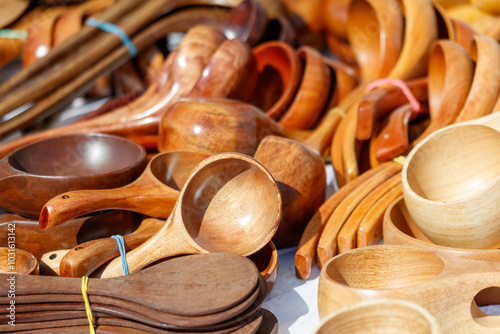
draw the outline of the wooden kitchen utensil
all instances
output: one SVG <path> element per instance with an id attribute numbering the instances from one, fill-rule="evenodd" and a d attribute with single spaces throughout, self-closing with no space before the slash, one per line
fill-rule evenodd
<path id="1" fill-rule="evenodd" d="M 40 141 L 17 150 L 0 160 L 1 206 L 11 212 L 37 218 L 42 207 L 51 198 L 68 190 L 106 188 L 124 185 L 134 180 L 144 169 L 146 162 L 146 155 L 143 147 L 128 139 L 110 135 L 88 133 L 90 134 L 60 136 Z"/>
<path id="2" fill-rule="evenodd" d="M 497 223 L 500 218 L 500 212 L 496 209 L 500 199 L 500 113 L 496 113 L 468 122 L 450 125 L 433 133 L 418 144 L 408 155 L 402 171 L 402 180 L 404 199 L 411 217 L 426 236 L 435 243 L 444 246 L 463 248 L 498 248 L 500 244 L 500 227 Z"/>
<path id="3" fill-rule="evenodd" d="M 22 275 L 38 274 L 39 270 L 38 261 L 32 254 L 20 248 L 12 247 L 0 247 L 0 273 L 4 274 L 15 273 Z M 11 245 L 15 245 L 14 241 Z M 15 236 L 14 239 L 10 239 L 15 241 Z"/>
<path id="4" fill-rule="evenodd" d="M 200 153 L 185 151 L 173 151 L 156 155 L 149 163 L 144 172 L 133 182 L 123 187 L 110 189 L 90 190 L 80 190 L 62 193 L 48 201 L 42 209 L 39 222 L 42 229 L 51 228 L 74 218 L 96 211 L 107 209 L 120 209 L 136 211 L 152 217 L 167 219 L 171 213 L 179 194 L 180 190 L 196 165 L 209 156 Z"/>
<path id="5" fill-rule="evenodd" d="M 266 245 L 273 237 L 281 220 L 282 204 L 281 196 L 277 185 L 270 173 L 254 159 L 239 153 L 222 153 L 203 160 L 194 170 L 182 189 L 173 212 L 161 230 L 139 247 L 126 254 L 129 271 L 133 272 L 159 259 L 181 254 L 216 252 L 228 252 L 245 256 L 254 253 Z M 104 271 L 101 277 L 105 278 L 121 275 L 120 259 L 115 259 Z"/>
<path id="6" fill-rule="evenodd" d="M 477 306 L 498 304 L 498 294 L 486 292 L 499 285 L 498 263 L 472 260 L 440 255 L 429 250 L 410 246 L 378 245 L 360 248 L 338 255 L 323 267 L 319 280 L 318 305 L 321 320 L 344 307 L 353 305 L 363 300 L 373 300 L 379 298 L 391 298 L 414 302 L 426 308 L 435 318 L 443 332 L 468 333 L 498 333 L 497 320 L 480 311 Z"/>

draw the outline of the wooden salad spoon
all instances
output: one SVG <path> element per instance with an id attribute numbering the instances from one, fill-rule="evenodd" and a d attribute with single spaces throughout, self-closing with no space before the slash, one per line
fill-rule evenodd
<path id="1" fill-rule="evenodd" d="M 247 256 L 255 252 L 263 247 L 272 239 L 281 221 L 282 203 L 281 196 L 277 185 L 270 173 L 256 160 L 245 155 L 236 153 L 222 153 L 205 159 L 197 166 L 183 187 L 173 212 L 160 231 L 139 247 L 127 253 L 127 261 L 130 272 L 134 272 L 155 261 L 166 257 L 182 254 L 216 252 L 228 252 Z M 116 259 L 103 271 L 102 278 L 121 276 L 121 261 Z"/>
<path id="2" fill-rule="evenodd" d="M 322 158 L 301 143 L 286 138 L 274 136 L 267 136 L 260 143 L 253 157 L 265 166 L 273 176 L 278 185 L 282 198 L 282 222 L 272 240 L 278 248 L 296 246 L 308 221 L 324 201 L 326 186 L 326 179 L 325 164 Z M 288 165 L 294 168 L 283 168 Z"/>
<path id="3" fill-rule="evenodd" d="M 475 119 L 491 113 L 500 92 L 500 69 L 492 65 L 500 63 L 500 45 L 494 40 L 486 36 L 476 35 L 473 41 L 470 52 L 471 58 L 476 64 L 472 84 L 466 102 L 455 121 L 457 123 Z"/>
<path id="4" fill-rule="evenodd" d="M 32 254 L 27 251 L 20 248 L 14 247 L 10 247 L 10 245 L 5 247 L 0 247 L 0 273 L 5 274 L 16 273 L 20 275 L 37 275 L 39 272 L 39 267 L 38 260 Z M 11 234 L 15 236 L 15 232 Z M 16 245 L 13 242 L 12 245 Z"/>
<path id="5" fill-rule="evenodd" d="M 411 216 L 425 235 L 436 244 L 450 247 L 471 248 L 497 248 L 500 244 L 500 232 L 496 223 L 500 217 L 500 213 L 496 209 L 499 198 L 500 172 L 499 165 L 500 149 L 500 113 L 495 113 L 464 123 L 450 125 L 433 133 L 418 144 L 407 156 L 402 173 L 403 195 Z"/>
<path id="6" fill-rule="evenodd" d="M 1 206 L 11 212 L 37 218 L 43 206 L 49 199 L 63 192 L 78 189 L 95 189 L 122 186 L 131 182 L 144 170 L 146 162 L 146 156 L 144 148 L 130 140 L 112 135 L 90 134 L 60 136 L 37 142 L 19 149 L 0 160 L 0 184 L 2 188 L 1 201 Z M 26 192 L 29 187 L 30 191 Z"/>
<path id="7" fill-rule="evenodd" d="M 282 136 L 299 141 L 319 154 L 328 146 L 338 123 L 343 115 L 335 108 L 329 111 L 315 129 L 306 131 L 289 129 L 282 127 L 255 106 L 245 102 L 227 99 L 183 98 L 168 109 L 162 119 L 160 124 L 158 148 L 160 152 L 175 150 L 189 150 L 211 155 L 224 152 L 238 152 L 253 156 L 261 140 L 268 135 L 275 135 Z"/>
<path id="8" fill-rule="evenodd" d="M 456 42 L 441 40 L 436 42 L 431 50 L 428 73 L 428 90 L 430 109 L 430 123 L 426 130 L 412 143 L 415 145 L 428 135 L 436 130 L 453 123 L 457 118 L 465 103 L 471 87 L 473 75 L 473 69 L 472 62 L 466 50 Z"/>
<path id="9" fill-rule="evenodd" d="M 72 191 L 59 194 L 46 202 L 41 211 L 39 223 L 42 229 L 47 229 L 64 223 L 71 219 L 93 212 L 106 209 L 121 209 L 135 211 L 153 217 L 166 219 L 170 215 L 179 195 L 180 190 L 196 165 L 205 159 L 209 155 L 188 151 L 173 151 L 156 155 L 151 159 L 145 170 L 137 179 L 123 187 L 117 188 Z"/>
<path id="10" fill-rule="evenodd" d="M 8 246 L 8 233 L 9 229 L 15 229 L 16 237 L 16 247 L 23 249 L 31 253 L 40 261 L 42 254 L 57 250 L 75 247 L 80 244 L 94 239 L 105 238 L 115 234 L 125 235 L 135 230 L 141 221 L 141 215 L 130 211 L 123 211 L 115 210 L 96 215 L 77 219 L 69 221 L 62 225 L 46 230 L 40 230 L 38 220 L 33 220 L 12 214 L 4 214 L 0 215 L 0 246 Z"/>
<path id="11" fill-rule="evenodd" d="M 495 262 L 500 262 L 500 251 L 497 249 L 471 249 L 448 247 L 435 244 L 431 241 L 419 230 L 417 224 L 412 220 L 404 201 L 403 196 L 400 196 L 392 202 L 385 213 L 383 222 L 384 236 L 384 244 L 403 245 L 414 246 L 426 249 L 443 255 L 482 261 Z"/>

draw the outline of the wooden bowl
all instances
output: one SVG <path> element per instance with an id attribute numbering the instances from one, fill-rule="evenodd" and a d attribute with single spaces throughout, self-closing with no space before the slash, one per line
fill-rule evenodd
<path id="1" fill-rule="evenodd" d="M 274 244 L 271 240 L 269 243 L 257 252 L 247 257 L 253 261 L 256 265 L 260 273 L 266 281 L 268 289 L 267 293 L 269 294 L 273 288 L 278 277 L 279 265 L 278 253 Z"/>
<path id="2" fill-rule="evenodd" d="M 344 308 L 332 314 L 323 320 L 314 332 L 316 334 L 327 334 L 331 333 L 340 334 L 364 334 L 368 333 L 377 334 L 383 333 L 388 334 L 396 333 L 401 334 L 437 334 L 441 332 L 435 318 L 423 307 L 415 303 L 406 301 L 382 298 L 374 300 L 364 301 L 349 307 Z"/>
<path id="3" fill-rule="evenodd" d="M 470 122 L 451 125 L 436 131 L 421 142 L 410 152 L 403 167 L 402 174 L 403 195 L 411 217 L 426 236 L 435 243 L 444 246 L 460 248 L 489 249 L 500 248 L 500 212 L 497 207 L 500 202 L 500 122 L 500 113 L 495 113 Z"/>
<path id="4" fill-rule="evenodd" d="M 10 274 L 14 273 L 23 275 L 38 274 L 39 270 L 38 260 L 30 253 L 24 250 L 17 248 L 4 247 L 0 247 L 0 274 Z"/>

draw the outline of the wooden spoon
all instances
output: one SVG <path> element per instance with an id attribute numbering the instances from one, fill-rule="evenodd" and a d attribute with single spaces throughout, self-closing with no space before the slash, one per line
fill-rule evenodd
<path id="1" fill-rule="evenodd" d="M 273 239 L 278 248 L 296 246 L 308 221 L 324 201 L 326 185 L 326 179 L 325 164 L 320 156 L 313 152 L 302 144 L 289 139 L 273 136 L 267 136 L 260 143 L 253 157 L 263 164 L 273 176 L 278 185 L 282 197 L 283 205 L 282 221 Z M 293 165 L 292 169 L 283 167 Z"/>
<path id="2" fill-rule="evenodd" d="M 243 0 L 231 10 L 229 15 L 224 24 L 224 34 L 229 39 L 237 38 L 242 41 L 247 43 L 251 46 L 255 46 L 262 38 L 265 32 L 268 22 L 268 18 L 263 5 L 260 1 L 252 0 Z"/>
<path id="3" fill-rule="evenodd" d="M 428 75 L 428 86 L 430 110 L 430 124 L 422 134 L 412 143 L 415 145 L 429 134 L 438 129 L 453 123 L 457 118 L 465 103 L 471 87 L 473 74 L 472 63 L 468 54 L 464 48 L 455 42 L 441 40 L 434 44 L 430 55 Z"/>
<path id="4" fill-rule="evenodd" d="M 281 197 L 278 187 L 270 173 L 254 159 L 238 153 L 223 153 L 208 158 L 201 162 L 192 173 L 182 190 L 173 212 L 161 230 L 140 246 L 127 254 L 128 271 L 133 272 L 159 259 L 180 254 L 216 252 L 228 252 L 243 255 L 250 255 L 265 246 L 275 234 L 281 220 Z M 121 275 L 121 265 L 119 259 L 115 259 L 102 273 L 103 278 Z"/>
<path id="5" fill-rule="evenodd" d="M 76 219 L 67 222 L 63 225 L 46 230 L 40 230 L 38 220 L 33 220 L 15 215 L 11 214 L 4 214 L 0 215 L 0 246 L 8 246 L 8 230 L 14 228 L 16 235 L 16 247 L 23 249 L 32 253 L 39 261 L 42 255 L 51 251 L 75 247 L 79 244 L 95 239 L 104 238 L 117 234 L 125 235 L 135 230 L 141 221 L 141 215 L 128 211 L 120 211 L 116 210 L 88 217 Z"/>
<path id="6" fill-rule="evenodd" d="M 115 136 L 102 134 L 87 134 L 83 135 L 70 135 L 57 137 L 37 142 L 19 149 L 0 160 L 0 184 L 3 190 L 1 196 L 1 206 L 11 212 L 34 217 L 38 216 L 43 205 L 51 198 L 65 191 L 80 189 L 97 189 L 123 185 L 129 183 L 139 175 L 145 167 L 146 159 L 145 150 L 139 145 L 132 141 Z"/>
<path id="7" fill-rule="evenodd" d="M 123 276 L 109 280 L 95 279 L 89 279 L 88 296 L 107 296 L 132 302 L 163 312 L 187 316 L 198 316 L 216 313 L 233 307 L 249 296 L 257 286 L 259 274 L 253 262 L 241 256 L 230 254 L 220 253 L 216 254 L 199 254 L 177 258 L 151 267 L 133 275 Z M 59 295 L 80 293 L 81 287 L 81 278 L 70 278 L 16 275 L 16 296 L 35 294 L 55 294 Z M 4 280 L 1 284 L 5 292 L 8 282 Z M 217 289 L 221 282 L 225 282 L 223 290 Z M 31 277 L 38 278 L 34 281 Z"/>
<path id="8" fill-rule="evenodd" d="M 0 12 L 2 13 L 0 16 L 0 29 L 4 28 L 6 27 L 17 19 L 26 11 L 30 4 L 30 0 L 2 0 L 0 3 Z"/>
<path id="9" fill-rule="evenodd" d="M 62 224 L 71 219 L 93 212 L 106 209 L 120 209 L 136 211 L 154 217 L 166 219 L 171 213 L 183 185 L 196 165 L 209 156 L 204 154 L 186 151 L 173 151 L 157 155 L 151 160 L 143 173 L 133 182 L 123 187 L 97 190 L 78 190 L 59 194 L 46 202 L 41 211 L 39 223 L 41 228 L 45 229 Z"/>
<path id="10" fill-rule="evenodd" d="M 39 269 L 38 260 L 30 253 L 20 248 L 15 248 L 15 228 L 8 233 L 11 237 L 13 242 L 7 247 L 0 247 L 0 273 L 5 274 L 9 274 L 16 273 L 20 275 L 32 275 L 30 274 L 38 275 Z"/>
<path id="11" fill-rule="evenodd" d="M 406 204 L 412 217 L 424 234 L 437 244 L 450 247 L 471 248 L 497 248 L 500 244 L 500 233 L 495 222 L 499 219 L 500 212 L 496 209 L 499 198 L 500 172 L 499 165 L 500 149 L 500 113 L 494 113 L 469 122 L 450 125 L 435 132 L 422 141 L 411 151 L 406 160 L 402 174 L 403 191 Z"/>

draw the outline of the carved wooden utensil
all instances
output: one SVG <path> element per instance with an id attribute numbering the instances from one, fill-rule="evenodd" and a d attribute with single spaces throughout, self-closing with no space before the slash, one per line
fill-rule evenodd
<path id="1" fill-rule="evenodd" d="M 273 176 L 279 187 L 283 203 L 283 214 L 282 221 L 273 239 L 278 248 L 296 246 L 298 243 L 306 224 L 315 212 L 324 201 L 326 185 L 325 163 L 321 157 L 300 143 L 283 137 L 267 136 L 260 143 L 253 157 L 263 164 Z M 294 168 L 283 168 L 288 165 Z"/>
<path id="2" fill-rule="evenodd" d="M 409 214 L 402 196 L 393 201 L 386 211 L 384 217 L 384 244 L 403 245 L 414 246 L 426 249 L 439 254 L 475 260 L 494 262 L 500 262 L 500 251 L 496 249 L 472 249 L 456 248 L 437 245 L 433 243 L 421 232 Z"/>
<path id="3" fill-rule="evenodd" d="M 133 272 L 157 260 L 171 256 L 182 254 L 217 252 L 228 252 L 247 256 L 254 253 L 266 245 L 273 237 L 281 220 L 281 196 L 277 185 L 270 173 L 258 162 L 254 159 L 238 153 L 222 153 L 203 160 L 194 170 L 181 191 L 174 210 L 160 231 L 139 247 L 126 254 L 129 271 Z M 120 259 L 116 259 L 103 271 L 102 278 L 121 276 Z"/>
<path id="4" fill-rule="evenodd" d="M 75 247 L 79 244 L 96 239 L 109 237 L 116 234 L 125 235 L 134 231 L 141 222 L 142 215 L 129 211 L 123 211 L 115 210 L 92 216 L 72 220 L 67 222 L 63 225 L 46 230 L 40 229 L 38 220 L 33 220 L 12 214 L 6 214 L 0 215 L 0 246 L 8 246 L 8 238 L 9 228 L 15 228 L 16 247 L 23 249 L 31 253 L 39 260 L 43 254 L 52 251 Z"/>
<path id="5" fill-rule="evenodd" d="M 497 287 L 500 279 L 498 272 L 500 263 L 473 260 L 441 255 L 426 249 L 410 246 L 378 245 L 360 248 L 338 255 L 326 264 L 322 270 L 319 282 L 318 303 L 320 318 L 324 318 L 343 307 L 352 305 L 363 300 L 371 300 L 379 298 L 391 298 L 414 302 L 426 308 L 435 318 L 443 332 L 472 333 L 494 333 L 498 331 L 494 317 L 489 317 L 476 306 L 498 304 L 498 295 L 490 287 Z"/>
<path id="6" fill-rule="evenodd" d="M 1 11 L 0 20 L 0 29 L 7 27 L 11 23 L 13 22 L 23 14 L 30 5 L 30 0 L 2 0 L 0 3 L 0 13 Z"/>
<path id="7" fill-rule="evenodd" d="M 30 253 L 20 248 L 0 247 L 0 273 L 5 274 L 12 273 L 16 273 L 20 275 L 28 275 L 32 274 L 37 275 L 39 270 L 38 260 Z M 10 239 L 15 241 L 15 228 L 12 234 L 14 237 L 14 239 Z M 12 245 L 16 245 L 13 242 Z"/>
<path id="8" fill-rule="evenodd" d="M 238 304 L 249 296 L 256 288 L 260 276 L 255 265 L 250 260 L 238 255 L 223 253 L 215 254 L 199 254 L 181 257 L 153 266 L 133 275 L 122 276 L 108 280 L 98 279 L 89 279 L 88 292 L 89 296 L 104 296 L 124 300 L 163 312 L 185 316 L 200 316 L 224 311 Z M 81 290 L 81 278 L 69 278 L 16 275 L 16 295 L 42 294 L 63 296 L 67 294 L 79 294 Z M 4 280 L 1 284 L 3 288 L 7 288 L 8 282 Z M 216 289 L 224 282 L 225 289 Z"/>
<path id="9" fill-rule="evenodd" d="M 200 153 L 185 151 L 176 151 L 158 154 L 151 160 L 143 173 L 133 182 L 123 187 L 110 189 L 88 190 L 80 190 L 59 194 L 47 202 L 42 209 L 39 222 L 42 229 L 50 228 L 62 224 L 71 219 L 96 211 L 107 209 L 124 209 L 139 212 L 153 217 L 166 219 L 170 214 L 178 197 L 180 190 L 196 165 L 209 156 Z"/>
<path id="10" fill-rule="evenodd" d="M 17 150 L 0 160 L 0 183 L 2 190 L 0 197 L 2 207 L 12 212 L 38 218 L 42 206 L 51 198 L 68 190 L 106 188 L 125 185 L 135 179 L 144 169 L 146 162 L 146 155 L 143 147 L 128 139 L 110 135 L 90 134 L 60 136 L 40 141 Z"/>
<path id="11" fill-rule="evenodd" d="M 445 246 L 464 248 L 498 248 L 500 244 L 500 227 L 497 223 L 500 218 L 500 213 L 497 209 L 500 197 L 500 113 L 495 113 L 472 121 L 450 125 L 433 133 L 417 145 L 408 155 L 402 171 L 403 192 L 406 204 L 412 218 L 426 236 L 435 243 Z"/>

